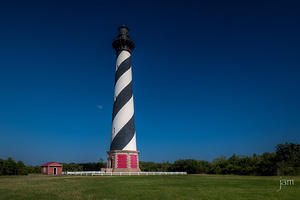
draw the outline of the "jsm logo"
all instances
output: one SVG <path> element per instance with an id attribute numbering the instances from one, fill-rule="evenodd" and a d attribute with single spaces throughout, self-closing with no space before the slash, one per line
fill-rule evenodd
<path id="1" fill-rule="evenodd" d="M 281 191 L 283 185 L 284 186 L 294 186 L 295 184 L 294 180 L 292 179 L 281 179 L 280 182 L 280 186 L 278 190 L 277 191 L 277 192 Z"/>

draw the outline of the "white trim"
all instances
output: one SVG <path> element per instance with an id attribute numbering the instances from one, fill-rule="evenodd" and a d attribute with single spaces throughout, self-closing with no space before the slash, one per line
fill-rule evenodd
<path id="1" fill-rule="evenodd" d="M 96 171 L 80 171 L 78 172 L 64 172 L 65 175 L 83 175 L 87 176 L 102 175 L 119 175 L 117 176 L 124 175 L 187 175 L 187 172 L 114 172 Z"/>

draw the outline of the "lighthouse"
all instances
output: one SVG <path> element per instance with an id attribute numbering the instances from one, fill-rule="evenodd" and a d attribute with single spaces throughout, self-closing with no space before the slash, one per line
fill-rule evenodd
<path id="1" fill-rule="evenodd" d="M 116 52 L 116 60 L 114 94 L 114 98 L 112 118 L 112 124 L 111 137 L 110 150 L 106 152 L 108 153 L 107 166 L 107 171 L 120 172 L 140 172 L 138 157 L 139 153 L 136 148 L 136 136 L 134 114 L 134 102 L 132 86 L 132 76 L 131 55 L 135 45 L 128 35 L 129 29 L 125 25 L 118 28 L 119 34 L 113 42 L 112 45 Z"/>

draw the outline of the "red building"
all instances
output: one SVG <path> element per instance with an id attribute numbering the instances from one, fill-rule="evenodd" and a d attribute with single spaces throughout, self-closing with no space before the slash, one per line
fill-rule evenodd
<path id="1" fill-rule="evenodd" d="M 41 170 L 42 174 L 53 175 L 61 175 L 62 173 L 62 167 L 64 166 L 56 162 L 50 162 L 46 163 L 40 166 L 43 168 Z"/>

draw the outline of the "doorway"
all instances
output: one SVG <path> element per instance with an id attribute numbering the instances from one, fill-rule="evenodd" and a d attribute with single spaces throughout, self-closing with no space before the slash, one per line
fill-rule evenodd
<path id="1" fill-rule="evenodd" d="M 53 170 L 53 174 L 56 175 L 57 173 L 57 168 L 54 168 Z"/>

